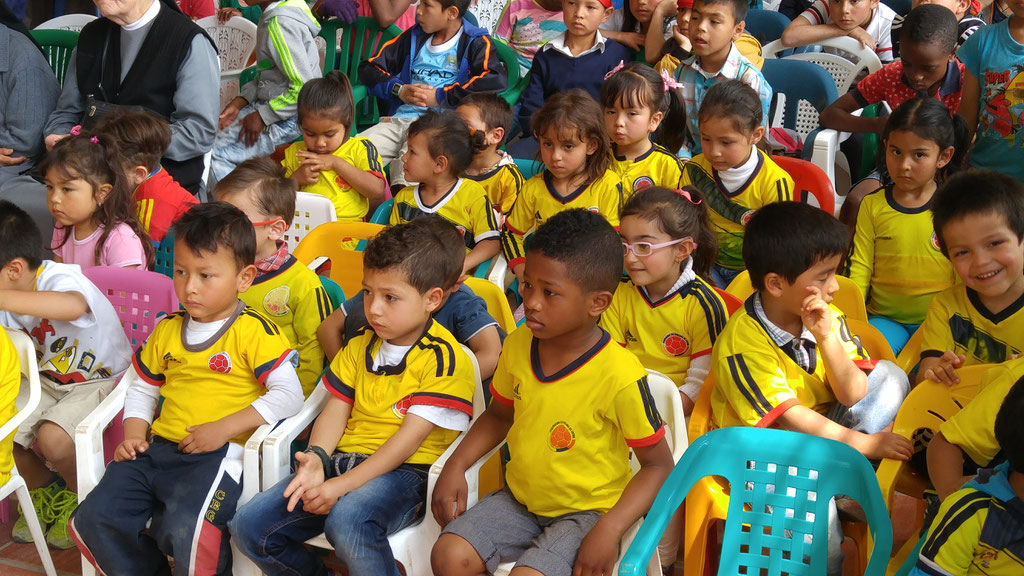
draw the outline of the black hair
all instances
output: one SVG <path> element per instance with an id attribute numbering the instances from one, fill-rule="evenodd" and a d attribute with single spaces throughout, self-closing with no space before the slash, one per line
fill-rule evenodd
<path id="1" fill-rule="evenodd" d="M 280 217 L 289 228 L 294 220 L 297 188 L 296 181 L 285 176 L 285 171 L 281 164 L 269 157 L 256 157 L 238 164 L 227 176 L 217 182 L 214 189 L 214 196 L 218 201 L 233 194 L 246 194 L 254 205 L 263 214 L 270 217 Z"/>
<path id="2" fill-rule="evenodd" d="M 739 132 L 750 135 L 762 123 L 763 115 L 761 101 L 757 91 L 740 80 L 731 79 L 716 82 L 706 93 L 698 111 L 698 123 L 713 117 L 725 117 L 732 121 Z"/>
<path id="3" fill-rule="evenodd" d="M 948 108 L 939 99 L 918 97 L 905 101 L 890 115 L 883 132 L 883 141 L 888 140 L 891 131 L 908 131 L 923 139 L 934 142 L 939 148 L 940 152 L 952 146 L 954 151 L 950 161 L 937 172 L 938 180 L 944 180 L 962 167 L 969 143 L 969 133 L 964 119 L 957 114 L 951 114 Z"/>
<path id="4" fill-rule="evenodd" d="M 734 19 L 734 25 L 744 21 L 748 11 L 749 6 L 747 0 L 694 0 L 694 6 L 697 1 L 701 1 L 703 5 L 723 4 L 727 4 L 731 6 Z"/>
<path id="5" fill-rule="evenodd" d="M 230 204 L 223 202 L 212 202 L 195 205 L 171 225 L 171 230 L 176 242 L 180 241 L 198 257 L 204 252 L 214 253 L 219 249 L 226 249 L 232 251 L 236 267 L 239 271 L 255 262 L 256 250 L 255 232 L 250 220 L 242 211 Z"/>
<path id="6" fill-rule="evenodd" d="M 460 18 L 464 17 L 468 11 L 471 0 L 437 0 L 444 10 L 445 9 L 454 6 L 458 9 L 458 13 Z"/>
<path id="7" fill-rule="evenodd" d="M 757 290 L 765 290 L 764 277 L 770 273 L 778 274 L 789 283 L 795 282 L 798 277 L 817 263 L 837 255 L 844 255 L 848 252 L 849 233 L 845 226 L 831 215 L 809 204 L 785 201 L 768 204 L 755 212 L 746 225 L 743 241 L 742 254 L 753 287 Z"/>
<path id="8" fill-rule="evenodd" d="M 953 53 L 956 49 L 959 36 L 958 29 L 958 22 L 954 13 L 946 7 L 935 4 L 922 4 L 908 13 L 900 30 L 900 42 L 922 45 L 933 44 L 938 46 L 946 53 Z"/>
<path id="9" fill-rule="evenodd" d="M 473 156 L 473 144 L 469 129 L 463 120 L 452 110 L 428 109 L 425 113 L 413 122 L 408 128 L 407 139 L 419 133 L 427 133 L 428 151 L 432 158 L 437 158 L 443 156 L 447 159 L 449 172 L 452 177 L 461 177 L 470 164 Z"/>
<path id="10" fill-rule="evenodd" d="M 531 237 L 527 249 L 527 259 L 535 252 L 563 264 L 572 281 L 578 285 L 584 293 L 600 291 L 614 292 L 622 275 L 622 245 L 619 235 L 603 216 L 582 208 L 574 208 L 557 213 L 540 226 Z"/>
<path id="11" fill-rule="evenodd" d="M 1024 239 L 1024 185 L 1006 174 L 992 170 L 980 170 L 972 169 L 955 174 L 939 186 L 933 198 L 931 207 L 934 230 L 942 253 L 948 257 L 948 252 L 943 233 L 944 228 L 951 222 L 975 214 L 994 214 L 1004 216 L 1007 225 L 1019 240 Z"/>
<path id="12" fill-rule="evenodd" d="M 422 295 L 434 288 L 446 290 L 452 287 L 461 275 L 465 254 L 464 242 L 458 231 L 438 215 L 419 216 L 410 222 L 386 228 L 370 240 L 364 252 L 363 270 L 380 270 L 397 269 L 404 272 L 407 282 Z"/>
<path id="13" fill-rule="evenodd" d="M 32 218 L 20 207 L 7 200 L 0 200 L 0 269 L 19 257 L 25 260 L 30 270 L 36 270 L 41 264 L 44 255 L 43 244 L 40 232 Z"/>
<path id="14" fill-rule="evenodd" d="M 337 70 L 331 70 L 323 77 L 310 80 L 305 83 L 299 93 L 297 103 L 297 113 L 300 126 L 305 116 L 317 116 L 332 119 L 342 124 L 350 132 L 354 121 L 355 107 L 351 83 L 348 77 L 343 73 Z"/>
<path id="15" fill-rule="evenodd" d="M 481 120 L 485 126 L 487 131 L 491 131 L 497 128 L 502 128 L 504 135 L 502 141 L 498 142 L 498 146 L 503 144 L 513 125 L 513 111 L 511 106 L 501 97 L 497 94 L 492 92 L 475 92 L 469 94 L 460 101 L 459 106 L 472 106 L 478 110 Z M 472 134 L 473 145 L 475 150 L 479 152 L 486 149 L 485 141 L 486 135 L 478 132 Z"/>
<path id="16" fill-rule="evenodd" d="M 635 216 L 654 223 L 674 240 L 690 236 L 697 246 L 692 254 L 694 273 L 711 282 L 710 269 L 718 253 L 717 237 L 711 228 L 707 207 L 700 192 L 694 186 L 687 186 L 681 191 L 660 187 L 649 188 L 636 192 L 624 205 L 621 212 L 620 221 L 628 216 Z M 683 197 L 682 191 L 689 194 L 690 200 Z"/>
<path id="17" fill-rule="evenodd" d="M 130 170 L 137 166 L 144 166 L 150 171 L 157 169 L 171 141 L 171 131 L 166 119 L 146 109 L 135 109 L 130 108 L 117 111 L 113 116 L 103 122 L 96 128 L 96 132 L 106 134 L 116 141 L 126 169 Z"/>
<path id="18" fill-rule="evenodd" d="M 1022 377 L 1009 390 L 996 416 L 994 428 L 995 438 L 1002 452 L 1006 457 L 1013 472 L 1024 473 L 1024 377 Z"/>
<path id="19" fill-rule="evenodd" d="M 686 120 L 684 104 L 678 91 L 665 89 L 664 81 L 660 74 L 648 65 L 640 63 L 629 63 L 605 80 L 600 88 L 599 103 L 606 108 L 611 108 L 618 104 L 628 108 L 646 107 L 654 113 L 664 112 L 661 124 L 655 133 L 655 141 L 674 153 L 683 146 Z"/>
<path id="20" fill-rule="evenodd" d="M 581 89 L 576 88 L 556 93 L 547 99 L 542 107 L 532 114 L 530 126 L 537 141 L 551 128 L 555 129 L 558 139 L 566 140 L 575 139 L 588 145 L 592 142 L 597 145 L 595 152 L 587 156 L 585 163 L 585 170 L 587 177 L 587 184 L 594 182 L 608 170 L 610 162 L 610 146 L 603 116 L 603 110 L 590 94 Z M 539 149 L 536 157 L 538 162 L 543 162 Z"/>

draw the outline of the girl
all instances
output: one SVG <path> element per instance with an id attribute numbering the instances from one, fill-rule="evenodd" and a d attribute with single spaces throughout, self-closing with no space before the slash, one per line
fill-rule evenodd
<path id="1" fill-rule="evenodd" d="M 531 123 L 540 148 L 538 155 L 547 170 L 529 179 L 524 185 L 505 223 L 502 235 L 502 248 L 511 269 L 520 280 L 525 260 L 524 238 L 526 233 L 560 211 L 572 208 L 585 208 L 600 213 L 614 226 L 618 226 L 622 193 L 619 189 L 619 178 L 609 170 L 609 145 L 600 107 L 588 93 L 579 88 L 555 94 L 532 116 Z"/>
<path id="2" fill-rule="evenodd" d="M 646 60 L 650 65 L 657 61 L 667 40 L 673 38 L 673 32 L 676 27 L 676 4 L 671 0 L 627 0 L 622 7 L 614 11 L 609 19 L 600 26 L 602 35 L 621 43 L 645 55 Z"/>
<path id="3" fill-rule="evenodd" d="M 890 116 L 883 133 L 886 165 L 893 182 L 866 196 L 860 205 L 850 260 L 849 275 L 867 296 L 868 321 L 881 331 L 897 355 L 923 320 L 932 296 L 956 283 L 956 274 L 950 262 L 940 251 L 934 232 L 930 207 L 939 180 L 943 180 L 960 167 L 968 141 L 966 124 L 959 115 L 951 115 L 941 101 L 931 98 L 915 98 L 904 103 Z"/>
<path id="4" fill-rule="evenodd" d="M 152 243 L 138 222 L 135 207 L 115 141 L 106 134 L 90 135 L 80 134 L 80 127 L 75 127 L 69 137 L 59 142 L 40 165 L 45 181 L 48 208 L 56 222 L 51 245 L 55 261 L 80 265 L 83 269 L 94 266 L 152 267 L 154 254 Z"/>
<path id="5" fill-rule="evenodd" d="M 766 131 L 761 125 L 762 111 L 760 99 L 755 89 L 738 80 L 717 81 L 707 92 L 698 114 L 698 120 L 702 152 L 684 165 L 681 184 L 695 186 L 707 200 L 712 229 L 717 235 L 719 250 L 717 259 L 711 270 L 711 276 L 716 286 L 723 289 L 743 270 L 742 247 L 745 224 L 757 209 L 772 202 L 793 200 L 793 179 L 768 156 L 755 147 Z"/>
<path id="6" fill-rule="evenodd" d="M 612 141 L 612 154 L 611 170 L 621 179 L 623 196 L 627 199 L 638 190 L 654 186 L 678 188 L 683 164 L 670 150 L 678 150 L 682 145 L 685 122 L 683 105 L 675 88 L 680 85 L 667 74 L 660 75 L 647 65 L 631 63 L 610 73 L 601 88 L 600 102 L 604 109 L 605 126 Z M 651 137 L 661 126 L 657 144 L 651 142 Z"/>
<path id="7" fill-rule="evenodd" d="M 341 71 L 333 70 L 324 77 L 311 80 L 304 85 L 298 96 L 298 120 L 303 141 L 291 144 L 286 150 L 282 164 L 288 176 L 296 181 L 301 191 L 322 195 L 332 200 L 338 221 L 362 221 L 369 211 L 370 203 L 378 204 L 384 199 L 385 177 L 380 157 L 374 145 L 364 137 L 348 137 L 354 120 L 354 103 L 350 81 Z"/>

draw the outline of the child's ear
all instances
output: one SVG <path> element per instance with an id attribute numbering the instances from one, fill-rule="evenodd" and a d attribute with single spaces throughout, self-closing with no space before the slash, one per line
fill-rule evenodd
<path id="1" fill-rule="evenodd" d="M 98 204 L 102 204 L 106 199 L 109 195 L 112 190 L 113 186 L 105 183 L 96 188 L 94 192 L 94 198 Z"/>
<path id="2" fill-rule="evenodd" d="M 586 154 L 589 156 L 595 153 L 599 147 L 599 143 L 596 139 L 588 142 Z"/>
<path id="3" fill-rule="evenodd" d="M 440 287 L 433 287 L 427 291 L 424 295 L 427 311 L 432 314 L 441 307 L 445 299 L 445 291 Z"/>
<path id="4" fill-rule="evenodd" d="M 745 29 L 745 20 L 740 20 L 742 21 L 737 22 L 734 28 L 732 37 L 732 41 L 734 42 L 739 39 L 739 38 L 743 33 Z M 878 0 L 872 0 L 877 3 Z"/>
<path id="5" fill-rule="evenodd" d="M 614 8 L 612 7 L 608 7 L 604 9 L 604 14 L 602 18 L 602 23 L 606 22 L 611 16 L 614 12 Z"/>
<path id="6" fill-rule="evenodd" d="M 461 18 L 458 7 L 453 5 L 445 9 L 445 14 L 449 20 L 457 20 Z"/>
<path id="7" fill-rule="evenodd" d="M 284 219 L 278 219 L 271 224 L 268 228 L 269 236 L 275 241 L 280 240 L 289 229 L 290 225 L 287 224 Z"/>
<path id="8" fill-rule="evenodd" d="M 680 263 L 684 261 L 694 253 L 697 247 L 697 244 L 694 239 L 687 237 L 675 247 L 677 248 L 674 261 Z"/>
<path id="9" fill-rule="evenodd" d="M 941 151 L 937 159 L 937 168 L 940 169 L 944 168 L 950 161 L 955 151 L 954 147 L 950 146 Z"/>
<path id="10" fill-rule="evenodd" d="M 752 140 L 752 144 L 756 144 L 761 141 L 765 134 L 765 128 L 762 126 L 757 126 L 753 131 L 751 135 Z"/>
<path id="11" fill-rule="evenodd" d="M 138 186 L 141 182 L 145 181 L 150 172 L 145 166 L 136 166 L 130 170 L 130 175 L 133 185 Z"/>
<path id="12" fill-rule="evenodd" d="M 28 269 L 27 261 L 23 258 L 14 258 L 5 266 L 0 271 L 0 276 L 6 281 L 12 283 L 16 283 Z"/>
<path id="13" fill-rule="evenodd" d="M 497 144 L 501 143 L 504 138 L 505 134 L 505 129 L 499 126 L 495 128 L 487 133 L 488 144 Z"/>
<path id="14" fill-rule="evenodd" d="M 255 265 L 246 265 L 238 274 L 237 291 L 240 293 L 248 290 L 257 275 L 257 270 Z"/>
<path id="15" fill-rule="evenodd" d="M 449 160 L 445 155 L 441 155 L 434 158 L 434 162 L 435 164 L 434 168 L 433 173 L 439 175 L 448 172 Z"/>
<path id="16" fill-rule="evenodd" d="M 592 317 L 597 318 L 607 309 L 611 302 L 613 294 L 609 291 L 598 290 L 600 291 L 594 291 L 587 294 L 588 304 L 588 314 Z"/>
<path id="17" fill-rule="evenodd" d="M 785 287 L 788 284 L 782 276 L 776 273 L 767 273 L 764 278 L 765 291 L 771 296 L 776 298 L 781 297 Z"/>
<path id="18" fill-rule="evenodd" d="M 649 132 L 653 132 L 657 129 L 661 122 L 665 114 L 661 111 L 659 111 L 654 113 L 651 117 L 648 129 Z"/>

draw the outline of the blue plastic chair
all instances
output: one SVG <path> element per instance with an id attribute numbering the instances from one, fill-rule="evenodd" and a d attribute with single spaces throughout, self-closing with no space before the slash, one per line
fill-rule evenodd
<path id="1" fill-rule="evenodd" d="M 772 10 L 756 9 L 752 8 L 747 11 L 745 31 L 752 35 L 763 45 L 776 40 L 780 39 L 783 31 L 789 25 L 790 21 L 786 16 L 778 12 Z"/>
<path id="2" fill-rule="evenodd" d="M 619 576 L 643 574 L 672 515 L 697 481 L 711 475 L 724 477 L 731 487 L 731 491 L 718 575 L 744 574 L 775 576 L 785 573 L 791 576 L 826 574 L 829 500 L 837 494 L 850 496 L 860 503 L 868 520 L 874 543 L 865 575 L 883 575 L 892 545 L 892 527 L 873 469 L 865 457 L 846 444 L 822 438 L 783 430 L 731 427 L 708 432 L 692 442 L 662 487 L 637 535 L 620 562 Z"/>
<path id="3" fill-rule="evenodd" d="M 389 218 L 394 202 L 394 198 L 389 198 L 380 204 L 374 212 L 369 221 L 371 223 L 387 226 L 389 223 Z"/>

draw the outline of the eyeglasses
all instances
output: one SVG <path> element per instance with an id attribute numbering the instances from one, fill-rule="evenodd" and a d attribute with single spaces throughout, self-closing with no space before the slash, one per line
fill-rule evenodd
<path id="1" fill-rule="evenodd" d="M 663 243 L 655 244 L 647 242 L 641 242 L 631 243 L 622 242 L 623 250 L 623 255 L 626 256 L 631 252 L 638 257 L 645 257 L 649 256 L 659 249 L 677 244 L 693 238 L 686 237 Z"/>
<path id="2" fill-rule="evenodd" d="M 272 224 L 280 220 L 283 220 L 283 218 L 278 217 L 268 220 L 256 222 L 252 222 L 253 228 Z"/>

